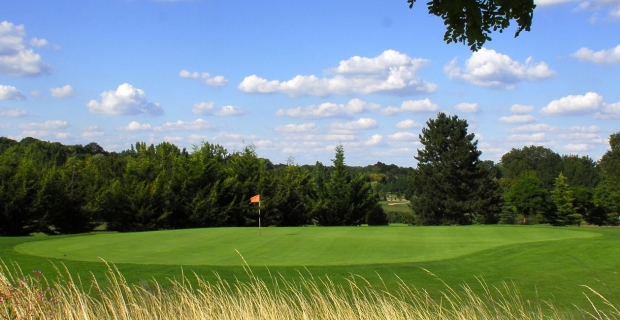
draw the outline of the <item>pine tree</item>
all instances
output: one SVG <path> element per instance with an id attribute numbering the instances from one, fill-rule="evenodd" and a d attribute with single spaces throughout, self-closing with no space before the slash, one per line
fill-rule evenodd
<path id="1" fill-rule="evenodd" d="M 570 188 L 567 181 L 568 179 L 561 172 L 555 182 L 555 188 L 552 192 L 552 199 L 557 209 L 557 213 L 556 222 L 557 225 L 565 225 L 572 224 L 580 220 L 581 214 L 578 218 L 574 207 L 573 206 L 574 199 L 573 192 Z"/>
<path id="2" fill-rule="evenodd" d="M 474 141 L 474 135 L 467 132 L 468 125 L 466 120 L 462 120 L 455 116 L 448 116 L 443 113 L 439 113 L 437 118 L 427 121 L 427 128 L 423 128 L 420 137 L 420 141 L 424 146 L 415 157 L 418 161 L 417 169 L 413 173 L 410 181 L 414 195 L 411 202 L 411 206 L 414 211 L 418 223 L 426 225 L 455 224 L 471 224 L 475 213 L 487 211 L 489 204 L 479 200 L 490 192 L 485 188 L 481 188 L 481 184 L 488 180 L 488 174 L 481 165 L 479 159 L 481 152 L 477 150 L 477 141 Z M 502 207 L 497 205 L 494 211 L 498 211 Z M 494 188 L 500 188 L 496 183 Z"/>

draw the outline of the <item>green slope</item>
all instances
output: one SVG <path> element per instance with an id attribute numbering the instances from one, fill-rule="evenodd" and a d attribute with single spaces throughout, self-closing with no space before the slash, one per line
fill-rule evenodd
<path id="1" fill-rule="evenodd" d="M 243 255 L 248 264 L 258 266 L 334 266 L 403 263 L 450 259 L 501 246 L 521 243 L 594 237 L 597 233 L 571 230 L 567 228 L 544 228 L 512 226 L 468 226 L 464 227 L 348 227 L 318 228 L 264 228 L 260 237 L 256 228 L 221 228 L 178 230 L 135 233 L 112 233 L 78 236 L 29 242 L 18 245 L 14 249 L 21 253 L 44 257 L 84 261 L 100 261 L 100 258 L 112 263 L 228 266 L 237 266 L 242 263 L 237 251 Z"/>

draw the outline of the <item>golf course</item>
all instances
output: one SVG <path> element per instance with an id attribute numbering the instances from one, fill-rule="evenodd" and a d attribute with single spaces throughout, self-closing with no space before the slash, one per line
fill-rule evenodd
<path id="1" fill-rule="evenodd" d="M 458 288 L 466 283 L 476 293 L 485 292 L 481 282 L 490 287 L 501 287 L 508 283 L 515 286 L 525 301 L 549 302 L 561 310 L 574 314 L 578 307 L 588 309 L 589 303 L 583 294 L 589 292 L 582 285 L 587 285 L 614 302 L 619 301 L 617 289 L 620 285 L 620 278 L 617 267 L 620 263 L 620 232 L 617 228 L 528 226 L 469 226 L 413 227 L 396 225 L 387 227 L 330 227 L 264 228 L 260 231 L 256 228 L 213 228 L 127 233 L 92 233 L 79 235 L 0 238 L 0 256 L 9 269 L 14 261 L 25 273 L 35 270 L 54 280 L 58 269 L 70 272 L 72 276 L 87 279 L 92 275 L 101 281 L 106 278 L 107 267 L 103 260 L 114 265 L 130 284 L 154 280 L 165 286 L 169 279 L 178 279 L 183 274 L 195 274 L 206 282 L 229 281 L 250 281 L 247 266 L 257 278 L 267 280 L 275 274 L 289 281 L 301 281 L 309 277 L 328 279 L 337 285 L 346 284 L 352 276 L 364 278 L 371 287 L 397 290 L 402 283 L 428 291 L 431 296 L 440 296 L 447 286 Z"/>

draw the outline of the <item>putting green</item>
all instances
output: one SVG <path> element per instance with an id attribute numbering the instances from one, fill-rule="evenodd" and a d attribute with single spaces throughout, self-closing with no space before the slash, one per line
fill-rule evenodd
<path id="1" fill-rule="evenodd" d="M 257 228 L 219 228 L 178 230 L 132 233 L 107 233 L 68 237 L 23 243 L 14 248 L 18 252 L 42 257 L 89 261 L 100 261 L 100 258 L 112 263 L 238 266 L 243 262 L 237 252 L 241 253 L 249 265 L 272 266 L 357 265 L 413 262 L 448 259 L 504 245 L 532 242 L 592 237 L 598 233 L 565 228 L 505 226 L 466 226 L 462 227 L 333 227 L 263 228 L 261 237 Z"/>

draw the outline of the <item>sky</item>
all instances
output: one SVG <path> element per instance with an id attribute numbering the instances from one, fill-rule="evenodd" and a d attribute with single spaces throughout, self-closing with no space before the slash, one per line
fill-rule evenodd
<path id="1" fill-rule="evenodd" d="M 620 0 L 537 0 L 531 31 L 514 38 L 515 24 L 502 33 L 494 33 L 481 50 L 473 53 L 466 44 L 445 44 L 443 19 L 428 14 L 425 2 L 418 1 L 411 10 L 406 0 L 225 1 L 205 0 L 165 1 L 143 0 L 68 1 L 0 0 L 0 135 L 18 140 L 29 137 L 66 144 L 85 144 L 96 142 L 108 151 L 123 151 L 137 142 L 158 143 L 167 141 L 189 150 L 205 141 L 222 145 L 234 153 L 253 143 L 259 156 L 284 164 L 292 157 L 297 164 L 331 163 L 337 145 L 343 145 L 347 165 L 364 166 L 379 162 L 415 168 L 420 134 L 427 121 L 441 112 L 467 120 L 470 132 L 475 134 L 482 159 L 497 161 L 509 150 L 532 145 L 547 147 L 560 154 L 587 155 L 596 161 L 609 149 L 608 136 L 620 130 Z"/>

